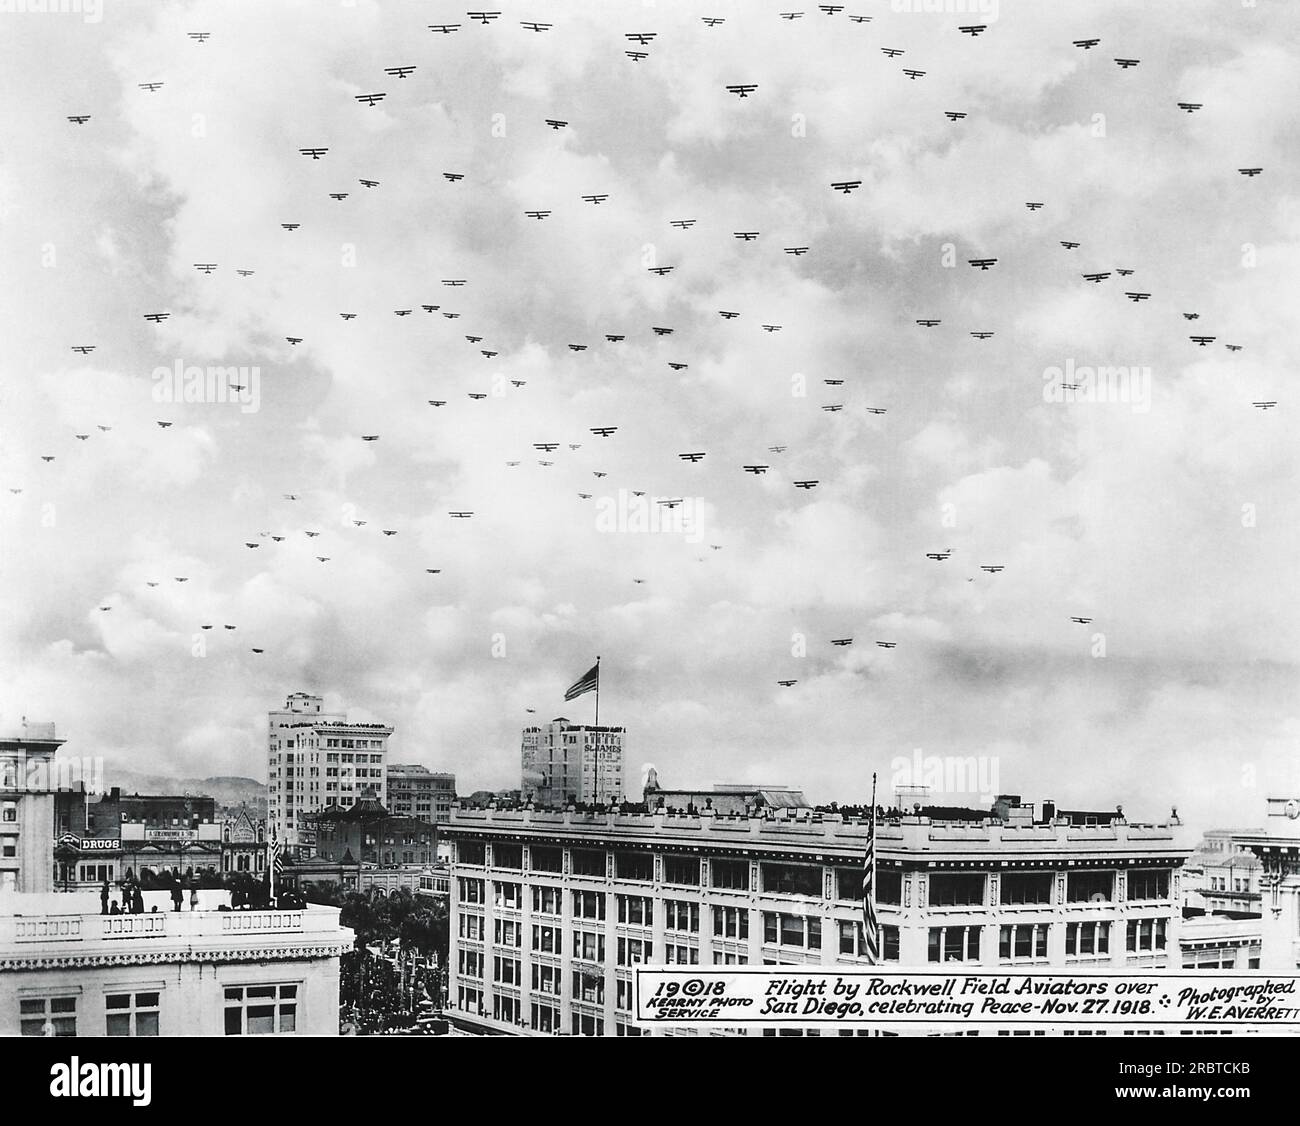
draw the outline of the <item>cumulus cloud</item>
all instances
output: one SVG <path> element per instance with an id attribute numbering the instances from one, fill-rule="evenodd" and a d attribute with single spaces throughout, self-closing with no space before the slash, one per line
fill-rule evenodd
<path id="1" fill-rule="evenodd" d="M 3 293 L 13 329 L 0 374 L 0 665 L 5 726 L 24 714 L 56 719 L 76 751 L 159 772 L 265 775 L 263 714 L 296 689 L 395 725 L 394 757 L 458 772 L 462 791 L 518 784 L 519 728 L 556 714 L 587 718 L 589 699 L 563 704 L 563 688 L 602 654 L 602 719 L 629 727 L 629 763 L 654 760 L 666 785 L 766 780 L 804 786 L 816 800 L 857 800 L 896 754 L 994 754 L 1011 792 L 1217 823 L 1257 819 L 1264 787 L 1285 785 L 1295 737 L 1295 448 L 1287 410 L 1252 411 L 1252 399 L 1286 399 L 1293 339 L 1281 295 L 1296 286 L 1296 53 L 1273 7 L 1174 19 L 1115 1 L 1067 13 L 1009 0 L 978 40 L 956 32 L 957 17 L 882 11 L 870 25 L 720 2 L 716 29 L 674 6 L 567 4 L 535 35 L 506 19 L 443 37 L 401 6 L 280 3 L 246 9 L 201 1 L 109 9 L 94 28 L 66 18 L 15 19 L 0 54 L 16 89 L 36 92 L 3 105 Z M 178 364 L 256 372 L 259 404 L 159 402 L 151 373 Z M 1050 372 L 1067 364 L 1150 370 L 1148 403 L 1053 401 Z M 1143 64 L 1129 72 L 1069 41 L 1098 33 Z M 624 56 L 631 30 L 657 32 L 642 62 Z M 680 498 L 699 523 L 676 526 L 659 500 Z M 630 514 L 638 499 L 656 519 L 643 531 Z"/>

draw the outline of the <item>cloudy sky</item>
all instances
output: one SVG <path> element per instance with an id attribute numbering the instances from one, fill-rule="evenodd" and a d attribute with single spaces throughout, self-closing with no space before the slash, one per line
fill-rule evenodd
<path id="1" fill-rule="evenodd" d="M 1265 793 L 1298 793 L 1294 298 L 1300 286 L 1300 51 L 1294 7 L 1283 3 L 1015 3 L 984 16 L 916 13 L 876 0 L 786 21 L 792 3 L 506 3 L 488 25 L 446 2 L 106 4 L 101 13 L 4 13 L 0 57 L 12 95 L 0 105 L 0 255 L 7 342 L 0 368 L 0 726 L 54 719 L 73 753 L 159 774 L 265 776 L 265 712 L 299 689 L 396 728 L 392 757 L 457 772 L 461 791 L 519 785 L 520 727 L 560 715 L 591 721 L 592 696 L 564 705 L 563 689 L 602 656 L 602 721 L 627 725 L 629 790 L 650 761 L 669 787 L 752 780 L 801 785 L 814 800 L 862 800 L 875 769 L 887 796 L 898 756 L 987 756 L 998 790 L 1162 818 L 1173 804 L 1197 826 L 1259 822 Z M 156 368 L 245 368 L 246 402 L 162 402 Z M 1087 367 L 1132 367 L 1129 401 L 1090 401 Z"/>

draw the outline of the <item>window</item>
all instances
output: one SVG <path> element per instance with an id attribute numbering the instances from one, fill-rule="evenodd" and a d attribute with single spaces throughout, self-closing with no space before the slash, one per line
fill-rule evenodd
<path id="1" fill-rule="evenodd" d="M 495 956 L 494 961 L 494 969 L 493 980 L 500 983 L 510 985 L 518 985 L 522 984 L 521 973 L 521 962 L 517 959 Z"/>
<path id="2" fill-rule="evenodd" d="M 1110 923 L 1106 921 L 1089 921 L 1091 922 L 1068 923 L 1066 929 L 1066 956 L 1082 956 L 1105 955 L 1109 954 L 1109 941 Z"/>
<path id="3" fill-rule="evenodd" d="M 559 996 L 562 990 L 562 972 L 558 966 L 538 963 L 534 963 L 532 967 L 532 988 L 534 992 L 540 992 L 552 994 Z"/>
<path id="4" fill-rule="evenodd" d="M 999 935 L 999 958 L 1006 961 L 1047 959 L 1048 924 L 1036 923 L 1001 925 Z"/>
<path id="5" fill-rule="evenodd" d="M 652 957 L 652 944 L 650 940 L 634 939 L 628 939 L 620 937 L 617 941 L 617 965 L 632 965 L 645 963 L 650 961 Z"/>
<path id="6" fill-rule="evenodd" d="M 543 953 L 562 953 L 561 946 L 562 942 L 560 929 L 554 927 L 534 925 L 532 929 L 532 950 Z"/>
<path id="7" fill-rule="evenodd" d="M 876 903 L 896 905 L 901 904 L 902 888 L 902 873 L 897 870 L 883 870 L 878 867 L 875 874 L 874 897 Z M 864 873 L 862 868 L 838 868 L 834 871 L 836 876 L 837 898 L 842 901 L 859 902 L 863 899 L 862 881 Z"/>
<path id="8" fill-rule="evenodd" d="M 522 869 L 523 865 L 522 858 L 522 846 L 517 844 L 493 843 L 493 861 L 495 868 Z"/>
<path id="9" fill-rule="evenodd" d="M 818 897 L 822 896 L 821 881 L 821 868 L 809 865 L 762 863 L 760 867 L 762 891 Z"/>
<path id="10" fill-rule="evenodd" d="M 1000 903 L 1004 905 L 1038 905 L 1051 903 L 1052 872 L 1016 873 L 1002 873 L 999 891 Z"/>
<path id="11" fill-rule="evenodd" d="M 532 891 L 532 909 L 534 913 L 538 913 L 558 916 L 562 914 L 562 890 L 559 888 L 543 886 L 533 886 Z"/>
<path id="12" fill-rule="evenodd" d="M 983 905 L 985 896 L 985 876 L 981 873 L 934 873 L 930 878 L 929 903 L 931 907 L 964 906 L 972 906 Z"/>
<path id="13" fill-rule="evenodd" d="M 718 889 L 748 891 L 750 871 L 749 861 L 735 860 L 713 859 L 710 864 L 712 886 Z"/>
<path id="14" fill-rule="evenodd" d="M 605 893 L 584 891 L 574 891 L 572 895 L 573 917 L 580 919 L 601 920 L 605 919 Z"/>
<path id="15" fill-rule="evenodd" d="M 601 1034 L 601 1019 L 586 1013 L 573 1012 L 571 1018 L 572 1035 L 597 1036 Z"/>
<path id="16" fill-rule="evenodd" d="M 616 983 L 616 1009 L 623 1011 L 630 1012 L 633 1007 L 634 984 L 630 979 L 619 978 Z"/>
<path id="17" fill-rule="evenodd" d="M 461 950 L 459 954 L 459 974 L 466 976 L 479 978 L 483 976 L 484 957 L 482 952 Z"/>
<path id="18" fill-rule="evenodd" d="M 699 952 L 697 947 L 678 944 L 668 943 L 665 949 L 665 964 L 699 964 Z"/>
<path id="19" fill-rule="evenodd" d="M 458 879 L 459 897 L 460 901 L 468 903 L 484 903 L 484 881 L 477 879 L 469 879 L 461 877 Z"/>
<path id="20" fill-rule="evenodd" d="M 764 943 L 803 948 L 821 949 L 820 918 L 768 912 L 764 912 Z"/>
<path id="21" fill-rule="evenodd" d="M 1206 949 L 1183 954 L 1182 969 L 1207 970 L 1231 970 L 1237 967 L 1237 957 L 1235 949 Z"/>
<path id="22" fill-rule="evenodd" d="M 690 902 L 674 900 L 665 900 L 665 929 L 670 930 L 697 933 L 699 929 L 699 904 Z"/>
<path id="23" fill-rule="evenodd" d="M 1166 932 L 1167 920 L 1163 918 L 1129 919 L 1127 926 L 1126 951 L 1135 953 L 1161 951 L 1166 948 Z"/>
<path id="24" fill-rule="evenodd" d="M 6 801 L 0 805 L 0 821 L 8 823 L 15 823 L 17 820 L 17 806 L 16 802 Z"/>
<path id="25" fill-rule="evenodd" d="M 558 1033 L 560 1026 L 560 1010 L 554 1006 L 541 1004 L 534 1002 L 531 1007 L 531 1029 L 545 1033 Z"/>
<path id="26" fill-rule="evenodd" d="M 740 940 L 748 939 L 749 910 L 745 908 L 715 906 L 713 909 L 715 937 Z"/>
<path id="27" fill-rule="evenodd" d="M 530 850 L 530 863 L 532 870 L 538 871 L 557 872 L 562 872 L 562 850 L 557 847 L 538 846 L 534 845 Z"/>
<path id="28" fill-rule="evenodd" d="M 930 928 L 928 939 L 928 961 L 932 963 L 939 962 L 947 962 L 978 961 L 980 956 L 980 938 L 981 928 L 977 926 L 956 926 L 952 927 Z"/>
<path id="29" fill-rule="evenodd" d="M 481 915 L 467 914 L 459 914 L 459 921 L 460 937 L 475 941 L 482 941 L 484 936 L 484 919 Z"/>
<path id="30" fill-rule="evenodd" d="M 77 998 L 72 996 L 44 998 L 25 998 L 20 1000 L 20 1031 L 22 1036 L 42 1036 L 49 1035 L 67 1037 L 76 1035 L 76 1014 Z"/>
<path id="31" fill-rule="evenodd" d="M 0 838 L 0 856 L 7 858 L 11 858 L 16 857 L 17 851 L 17 842 L 18 838 L 15 836 L 5 836 Z M 83 879 L 87 878 L 84 874 Z"/>
<path id="32" fill-rule="evenodd" d="M 516 1023 L 520 1022 L 521 1004 L 519 998 L 498 993 L 493 996 L 493 1016 L 495 1020 L 511 1023 Z"/>
<path id="33" fill-rule="evenodd" d="M 880 929 L 881 935 L 881 946 L 882 960 L 888 962 L 896 962 L 900 960 L 900 934 L 898 926 L 882 925 Z"/>
<path id="34" fill-rule="evenodd" d="M 573 957 L 590 961 L 603 962 L 605 954 L 604 936 L 596 932 L 584 931 L 573 931 Z"/>
<path id="35" fill-rule="evenodd" d="M 571 866 L 572 874 L 605 877 L 606 873 L 606 854 L 602 851 L 582 849 L 572 849 L 571 854 Z"/>
<path id="36" fill-rule="evenodd" d="M 616 852 L 615 857 L 615 871 L 618 879 L 650 882 L 653 878 L 653 855 L 648 852 Z"/>
<path id="37" fill-rule="evenodd" d="M 1170 880 L 1170 869 L 1135 869 L 1128 873 L 1128 900 L 1135 901 L 1162 900 L 1169 898 Z"/>
<path id="38" fill-rule="evenodd" d="M 296 1024 L 298 985 L 294 984 L 273 984 L 242 987 L 226 987 L 225 992 L 225 1035 L 248 1035 L 296 1032 Z"/>
<path id="39" fill-rule="evenodd" d="M 495 905 L 499 907 L 518 910 L 522 905 L 522 892 L 521 885 L 517 883 L 493 882 L 493 889 Z"/>
<path id="40" fill-rule="evenodd" d="M 619 895 L 617 899 L 618 913 L 618 923 L 625 924 L 647 926 L 653 926 L 652 900 L 646 897 Z"/>
<path id="41" fill-rule="evenodd" d="M 1114 871 L 1080 871 L 1067 874 L 1067 892 L 1066 897 L 1068 902 L 1109 902 L 1113 899 Z"/>
<path id="42" fill-rule="evenodd" d="M 858 954 L 858 933 L 861 926 L 856 922 L 841 921 L 838 925 L 839 935 L 839 954 L 855 956 Z"/>
<path id="43" fill-rule="evenodd" d="M 518 947 L 522 945 L 522 929 L 521 924 L 515 921 L 496 919 L 494 923 L 494 940 L 496 945 Z"/>
<path id="44" fill-rule="evenodd" d="M 604 977 L 601 973 L 585 970 L 575 970 L 572 975 L 572 995 L 573 999 L 595 1004 L 603 1004 L 604 998 Z"/>
<path id="45" fill-rule="evenodd" d="M 481 989 L 463 986 L 458 986 L 458 1006 L 461 1010 L 477 1014 L 482 1012 L 482 994 Z"/>
<path id="46" fill-rule="evenodd" d="M 458 842 L 457 854 L 459 863 L 469 865 L 484 866 L 486 862 L 485 842 L 481 841 L 466 841 Z"/>
<path id="47" fill-rule="evenodd" d="M 694 857 L 668 854 L 664 856 L 664 883 L 692 886 L 698 886 L 700 882 L 700 864 L 698 859 Z"/>
<path id="48" fill-rule="evenodd" d="M 159 992 L 110 994 L 105 997 L 106 1017 L 106 1035 L 148 1037 L 159 1035 Z"/>

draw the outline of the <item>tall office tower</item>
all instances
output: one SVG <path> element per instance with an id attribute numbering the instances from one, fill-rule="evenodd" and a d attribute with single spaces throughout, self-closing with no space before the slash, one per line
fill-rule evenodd
<path id="1" fill-rule="evenodd" d="M 347 808 L 367 796 L 385 804 L 387 741 L 394 728 L 383 724 L 348 723 L 345 713 L 324 713 L 322 697 L 299 692 L 289 695 L 283 709 L 268 712 L 268 824 L 283 845 L 297 853 L 309 853 L 315 843 L 314 817 L 325 805 L 334 804 Z"/>

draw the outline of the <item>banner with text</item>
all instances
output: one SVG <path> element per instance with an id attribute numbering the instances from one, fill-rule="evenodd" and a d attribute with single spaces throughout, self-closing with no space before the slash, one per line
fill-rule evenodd
<path id="1" fill-rule="evenodd" d="M 643 1025 L 779 1025 L 862 1028 L 939 1026 L 946 1030 L 1010 1027 L 1067 1028 L 1122 1026 L 1227 1030 L 1253 1027 L 1281 1033 L 1300 1032 L 1300 975 L 1262 975 L 1258 973 L 1075 971 L 974 968 L 967 970 L 909 970 L 872 967 L 729 967 L 725 969 L 676 966 L 637 968 L 636 1023 Z"/>

